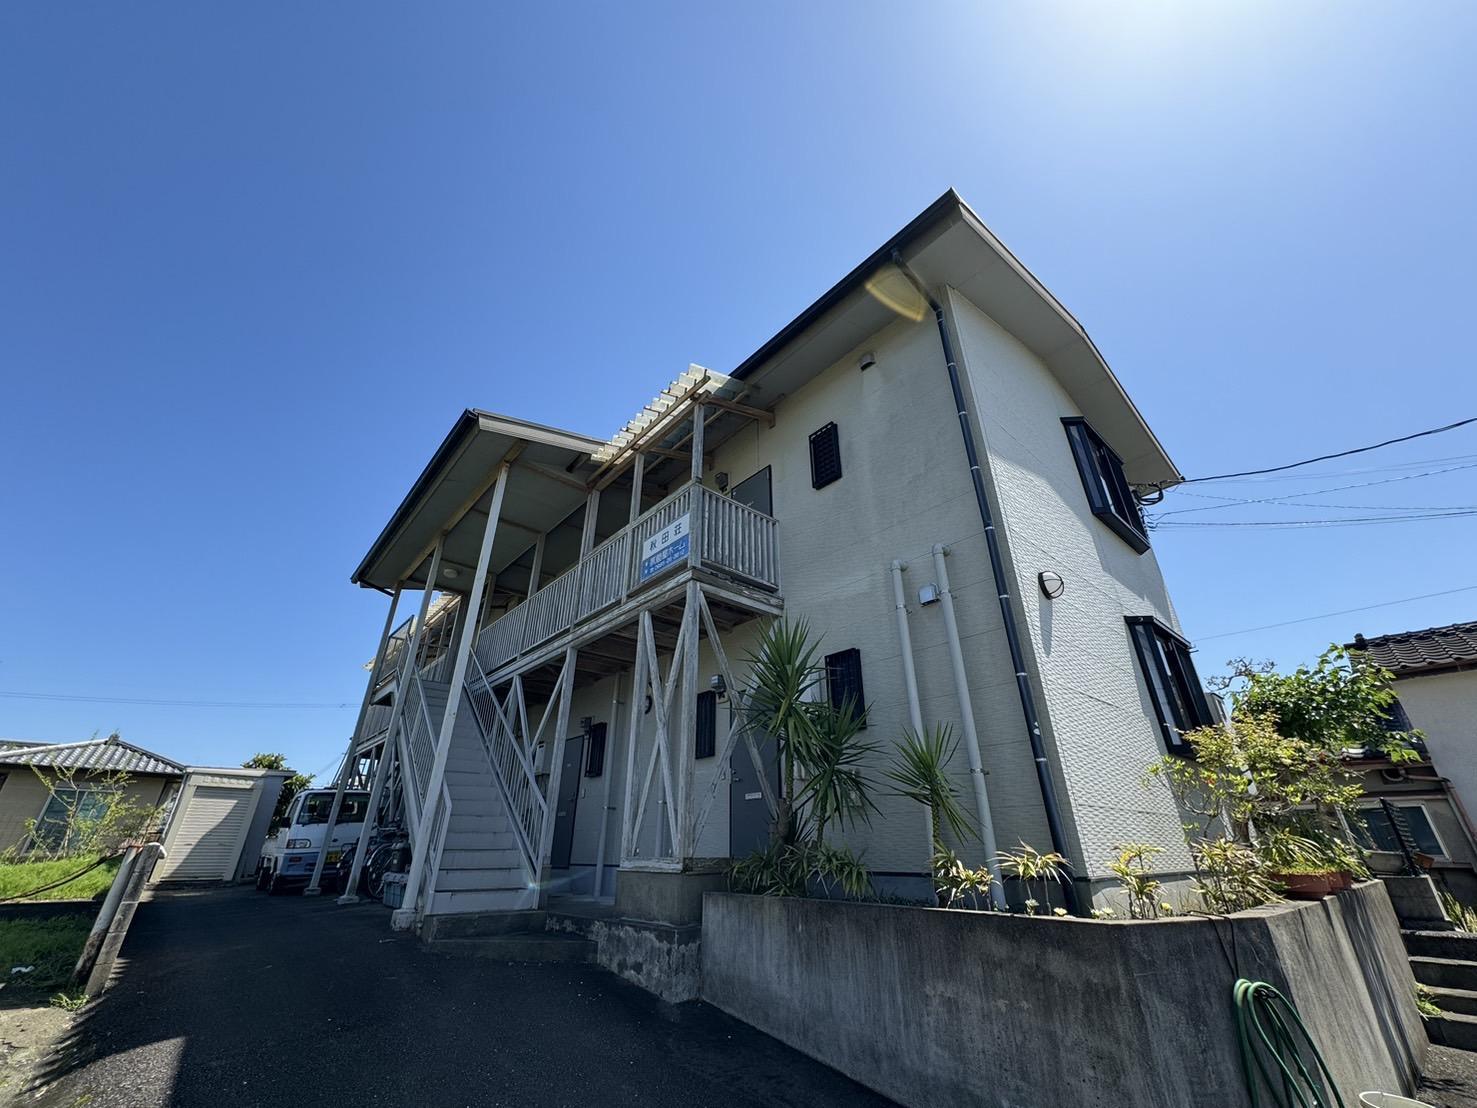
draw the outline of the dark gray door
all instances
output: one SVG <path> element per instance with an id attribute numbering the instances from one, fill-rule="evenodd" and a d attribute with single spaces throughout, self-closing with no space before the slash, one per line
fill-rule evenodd
<path id="1" fill-rule="evenodd" d="M 763 795 L 762 787 L 746 742 L 740 739 L 730 759 L 730 857 L 739 858 L 765 847 L 769 844 L 771 816 Z M 777 742 L 771 737 L 755 737 L 774 796 L 779 796 L 779 763 Z"/>
<path id="2" fill-rule="evenodd" d="M 567 869 L 570 863 L 577 805 L 582 778 L 584 746 L 584 736 L 573 736 L 566 742 L 557 803 L 550 864 L 552 868 Z"/>
<path id="3" fill-rule="evenodd" d="M 767 846 L 769 841 L 771 817 L 747 744 L 741 739 L 730 759 L 730 856 L 737 859 Z M 732 499 L 768 515 L 773 515 L 771 468 L 765 467 L 731 488 Z M 779 794 L 779 763 L 777 742 L 771 737 L 755 737 L 774 796 Z"/>
<path id="4" fill-rule="evenodd" d="M 771 476 L 771 467 L 765 467 L 732 488 L 731 495 L 733 499 L 767 515 L 773 515 Z"/>

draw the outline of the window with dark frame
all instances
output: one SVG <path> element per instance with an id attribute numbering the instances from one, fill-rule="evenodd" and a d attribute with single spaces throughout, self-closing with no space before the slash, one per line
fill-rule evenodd
<path id="1" fill-rule="evenodd" d="M 593 724 L 586 747 L 584 776 L 592 778 L 603 776 L 607 739 L 607 723 L 601 722 Z"/>
<path id="2" fill-rule="evenodd" d="M 1214 719 L 1191 658 L 1189 644 L 1170 629 L 1153 617 L 1128 617 L 1127 621 L 1144 678 L 1152 700 L 1166 749 L 1170 754 L 1194 757 L 1194 747 L 1183 738 L 1185 733 L 1213 723 Z"/>
<path id="3" fill-rule="evenodd" d="M 1068 418 L 1062 421 L 1093 513 L 1106 524 L 1139 554 L 1150 548 L 1143 517 L 1124 472 L 1121 459 L 1084 419 Z"/>
<path id="4" fill-rule="evenodd" d="M 696 703 L 696 716 L 695 759 L 701 759 L 716 756 L 716 736 L 717 694 L 713 691 L 705 691 L 698 695 Z"/>
<path id="5" fill-rule="evenodd" d="M 835 422 L 831 422 L 811 434 L 809 438 L 813 488 L 819 489 L 839 479 L 842 475 L 838 428 Z"/>
<path id="6" fill-rule="evenodd" d="M 866 727 L 866 704 L 859 649 L 852 648 L 825 656 L 824 661 L 830 702 L 838 711 L 847 703 L 851 704 L 854 712 L 860 715 L 862 728 Z"/>

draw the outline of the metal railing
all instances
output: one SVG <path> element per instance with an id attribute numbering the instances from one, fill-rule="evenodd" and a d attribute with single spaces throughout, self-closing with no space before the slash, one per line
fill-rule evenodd
<path id="1" fill-rule="evenodd" d="M 539 787 L 532 751 L 517 731 L 515 722 L 500 705 L 475 654 L 470 660 L 464 691 L 472 708 L 494 779 L 499 789 L 530 880 L 536 879 L 539 867 L 537 853 L 548 811 L 548 803 Z"/>
<path id="2" fill-rule="evenodd" d="M 481 631 L 474 652 L 482 668 L 490 673 L 508 661 L 570 629 L 683 566 L 694 565 L 716 571 L 773 592 L 780 588 L 777 525 L 775 519 L 713 490 L 689 482 L 594 549 L 586 557 Z M 642 575 L 645 544 L 686 519 L 688 552 Z M 673 547 L 680 552 L 681 533 L 676 531 Z M 691 549 L 696 534 L 697 554 Z"/>

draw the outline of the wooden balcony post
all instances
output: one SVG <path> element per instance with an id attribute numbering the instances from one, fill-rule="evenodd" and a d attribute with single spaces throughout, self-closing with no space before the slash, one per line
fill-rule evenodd
<path id="1" fill-rule="evenodd" d="M 356 754 L 379 672 L 384 660 L 401 592 L 401 584 L 397 584 L 392 595 L 355 725 L 350 737 L 348 750 L 341 768 L 323 839 L 308 885 L 303 895 L 319 895 L 321 878 L 331 842 L 331 836 L 338 819 L 351 768 L 356 760 Z"/>
<path id="2" fill-rule="evenodd" d="M 689 506 L 689 540 L 688 567 L 695 570 L 701 563 L 705 502 L 702 484 L 704 424 L 704 407 L 700 402 L 693 405 L 693 423 L 691 439 L 692 454 L 690 475 L 692 484 Z"/>

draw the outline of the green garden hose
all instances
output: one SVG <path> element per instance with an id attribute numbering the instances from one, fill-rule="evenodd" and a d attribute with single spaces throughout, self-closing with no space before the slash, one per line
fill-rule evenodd
<path id="1" fill-rule="evenodd" d="M 1275 1108 L 1345 1108 L 1322 1055 L 1292 1004 L 1277 989 L 1264 982 L 1255 982 L 1238 978 L 1233 989 L 1243 1069 L 1253 1108 L 1261 1108 L 1260 1086 L 1264 1085 L 1275 1099 Z M 1309 1062 L 1316 1063 L 1316 1070 L 1310 1071 Z"/>

